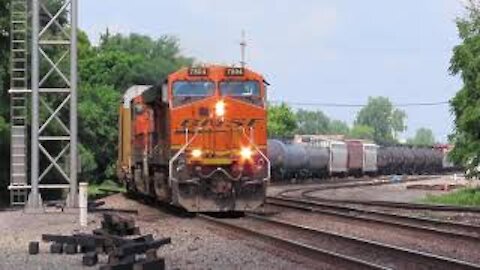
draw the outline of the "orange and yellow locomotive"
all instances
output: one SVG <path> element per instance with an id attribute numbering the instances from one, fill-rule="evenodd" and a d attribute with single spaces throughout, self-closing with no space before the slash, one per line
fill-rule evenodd
<path id="1" fill-rule="evenodd" d="M 267 138 L 266 121 L 266 83 L 261 75 L 246 68 L 219 66 L 185 68 L 169 75 L 161 86 L 135 86 L 126 91 L 120 111 L 118 175 L 130 192 L 138 192 L 184 208 L 192 212 L 233 211 L 242 211 L 254 209 L 263 203 L 270 174 L 270 165 L 266 151 Z"/>

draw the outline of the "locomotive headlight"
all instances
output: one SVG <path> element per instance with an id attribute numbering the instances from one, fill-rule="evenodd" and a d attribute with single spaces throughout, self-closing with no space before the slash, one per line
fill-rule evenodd
<path id="1" fill-rule="evenodd" d="M 224 101 L 220 100 L 222 101 L 218 101 L 215 106 L 215 113 L 217 117 L 223 117 L 225 114 L 225 105 Z"/>
<path id="2" fill-rule="evenodd" d="M 194 149 L 191 153 L 192 157 L 195 158 L 200 158 L 202 155 L 202 151 L 199 149 Z"/>
<path id="3" fill-rule="evenodd" d="M 241 155 L 242 159 L 247 160 L 251 159 L 253 154 L 252 150 L 250 149 L 252 148 L 247 147 L 243 147 L 240 152 L 240 157 Z"/>

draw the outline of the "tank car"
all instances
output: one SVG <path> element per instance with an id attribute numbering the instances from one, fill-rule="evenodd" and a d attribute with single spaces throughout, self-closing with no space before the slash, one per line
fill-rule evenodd
<path id="1" fill-rule="evenodd" d="M 303 145 L 307 153 L 307 160 L 308 164 L 307 169 L 310 177 L 319 178 L 325 178 L 331 174 L 330 169 L 331 152 L 330 142 L 321 136 L 315 135 L 295 135 L 293 142 L 295 144 L 299 144 Z"/>
<path id="2" fill-rule="evenodd" d="M 378 165 L 379 173 L 384 175 L 393 174 L 425 174 L 440 173 L 444 171 L 442 163 L 444 159 L 444 154 L 440 151 L 427 147 L 396 146 L 389 146 L 385 147 L 381 147 L 378 151 Z"/>
<path id="3" fill-rule="evenodd" d="M 308 154 L 306 150 L 302 145 L 298 144 L 285 143 L 279 140 L 268 140 L 268 156 L 271 162 L 272 169 L 272 173 L 276 179 L 280 179 L 281 180 L 285 179 L 298 178 L 304 178 L 308 176 Z"/>
<path id="4" fill-rule="evenodd" d="M 190 212 L 244 211 L 254 209 L 263 203 L 270 175 L 270 162 L 267 156 L 266 110 L 266 83 L 261 75 L 249 69 L 223 66 L 204 66 L 185 68 L 171 74 L 159 86 L 134 86 L 126 92 L 120 110 L 119 133 L 119 156 L 117 164 L 117 173 L 120 180 L 125 183 L 129 192 L 140 193 L 183 208 Z"/>
<path id="5" fill-rule="evenodd" d="M 308 159 L 308 168 L 310 176 L 316 178 L 326 178 L 329 174 L 329 149 L 324 146 L 320 145 L 315 147 L 305 147 L 307 153 Z"/>
<path id="6" fill-rule="evenodd" d="M 330 157 L 328 147 L 310 146 L 304 144 L 292 143 L 285 143 L 279 140 L 273 139 L 268 140 L 268 158 L 270 159 L 273 178 L 277 180 L 283 180 L 295 178 L 300 179 L 311 177 L 318 178 L 322 178 L 328 175 L 329 161 Z"/>

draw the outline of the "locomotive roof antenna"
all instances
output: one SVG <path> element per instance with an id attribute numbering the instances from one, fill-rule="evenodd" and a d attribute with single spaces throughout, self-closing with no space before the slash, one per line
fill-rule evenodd
<path id="1" fill-rule="evenodd" d="M 246 46 L 247 48 L 246 35 L 245 30 L 242 30 L 242 39 L 240 43 L 241 49 L 241 61 L 240 63 L 242 68 L 245 68 L 246 64 Z"/>

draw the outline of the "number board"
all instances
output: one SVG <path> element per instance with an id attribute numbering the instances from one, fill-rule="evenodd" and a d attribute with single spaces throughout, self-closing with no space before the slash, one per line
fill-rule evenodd
<path id="1" fill-rule="evenodd" d="M 243 76 L 244 74 L 244 68 L 237 68 L 233 67 L 235 68 L 227 68 L 226 71 L 226 76 Z"/>
<path id="2" fill-rule="evenodd" d="M 207 76 L 208 74 L 208 70 L 207 68 L 199 67 L 193 67 L 189 69 L 189 75 L 192 76 Z"/>

